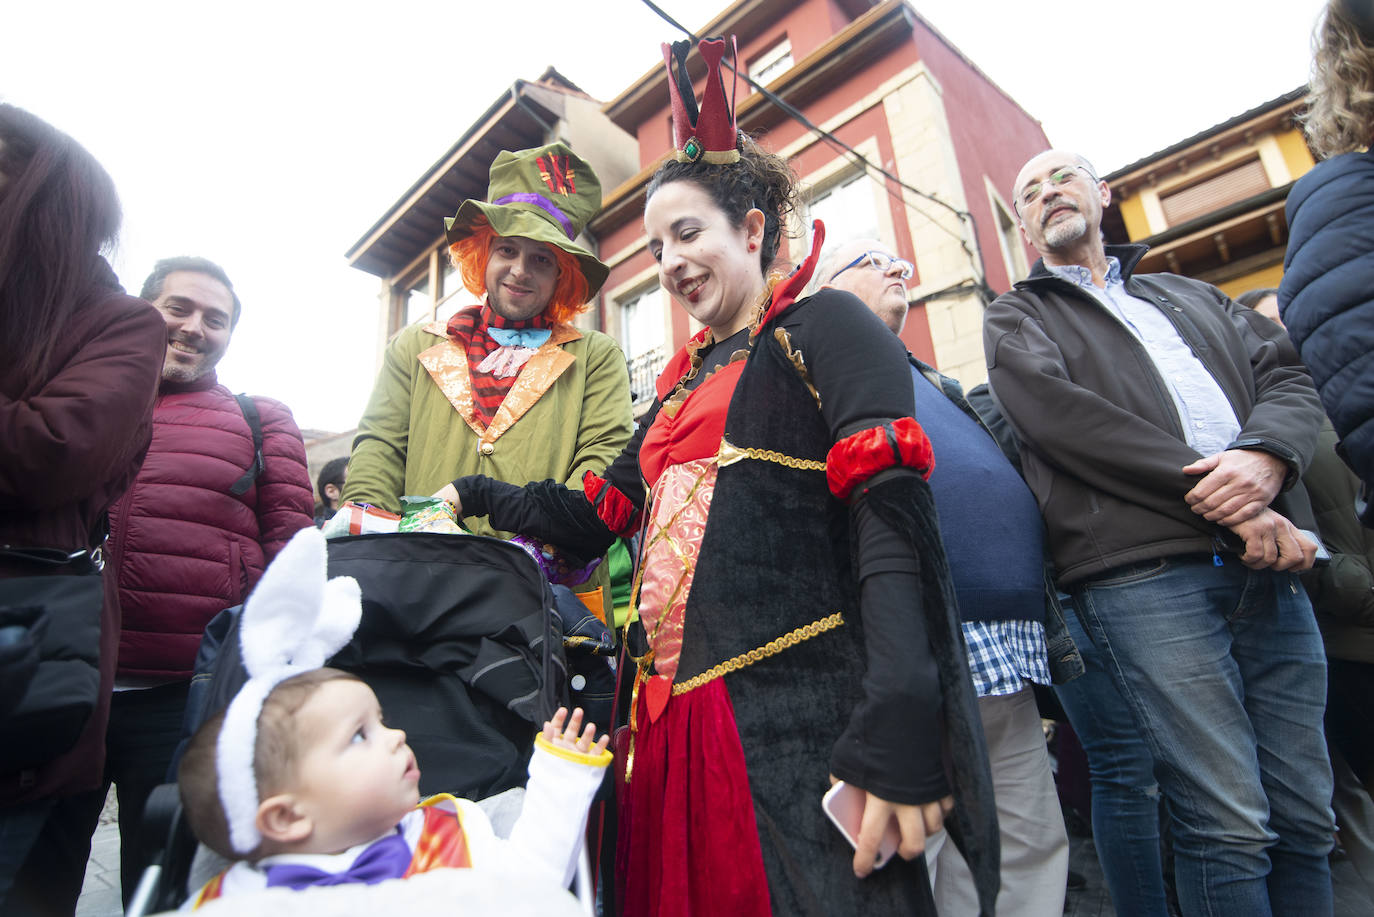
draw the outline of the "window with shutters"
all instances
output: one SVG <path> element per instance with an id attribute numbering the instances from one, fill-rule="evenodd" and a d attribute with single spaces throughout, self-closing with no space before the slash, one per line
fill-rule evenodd
<path id="1" fill-rule="evenodd" d="M 1193 184 L 1160 195 L 1160 203 L 1169 226 L 1175 226 L 1270 189 L 1271 185 L 1259 158 L 1255 157 L 1242 162 Z"/>
<path id="2" fill-rule="evenodd" d="M 812 221 L 819 218 L 823 221 L 830 241 L 860 238 L 880 238 L 884 235 L 879 224 L 879 215 L 875 194 L 881 192 L 881 186 L 871 180 L 862 172 L 848 172 L 822 190 L 811 195 L 804 205 L 802 217 L 805 234 L 800 254 L 803 258 L 809 250 L 812 240 Z"/>
<path id="3" fill-rule="evenodd" d="M 407 292 L 405 321 L 407 325 L 423 319 L 432 319 L 434 302 L 431 293 L 428 273 L 424 273 L 418 282 L 412 285 Z"/>
<path id="4" fill-rule="evenodd" d="M 992 196 L 991 201 L 1000 245 L 1008 277 L 1008 282 L 1013 283 L 1027 276 L 1029 272 L 1025 251 L 1015 217 L 999 197 Z"/>
<path id="5" fill-rule="evenodd" d="M 784 37 L 781 41 L 757 57 L 748 67 L 748 75 L 756 83 L 762 86 L 766 86 L 793 66 L 790 40 Z M 745 89 L 751 90 L 752 86 Z"/>

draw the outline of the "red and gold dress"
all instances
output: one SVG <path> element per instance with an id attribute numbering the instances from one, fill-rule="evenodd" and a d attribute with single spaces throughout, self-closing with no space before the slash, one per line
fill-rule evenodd
<path id="1" fill-rule="evenodd" d="M 828 290 L 794 303 L 790 296 L 806 279 L 797 275 L 774 290 L 770 308 L 756 326 L 720 343 L 699 334 L 663 371 L 655 407 L 627 449 L 602 476 L 588 475 L 582 494 L 545 483 L 516 488 L 476 477 L 455 481 L 465 513 L 489 513 L 495 525 L 536 535 L 590 557 L 609 536 L 643 533 L 635 597 L 640 618 L 626 638 L 639 667 L 630 708 L 630 741 L 624 751 L 617 853 L 617 903 L 624 915 L 934 914 L 923 860 L 896 861 L 863 881 L 852 876 L 852 850 L 821 812 L 820 802 L 832 774 L 896 803 L 923 803 L 953 792 L 976 875 L 996 892 L 995 829 L 982 737 L 933 506 L 922 474 L 930 468 L 929 445 L 914 420 L 911 376 L 900 341 L 851 295 Z M 955 763 L 948 776 L 941 760 L 948 749 Z"/>

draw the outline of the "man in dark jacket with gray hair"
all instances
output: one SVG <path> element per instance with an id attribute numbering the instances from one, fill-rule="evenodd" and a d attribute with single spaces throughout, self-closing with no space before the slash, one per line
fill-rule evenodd
<path id="1" fill-rule="evenodd" d="M 1104 248 L 1099 225 L 1111 191 L 1082 156 L 1051 149 L 1024 165 L 1012 188 L 1022 231 L 1042 257 L 1028 278 L 988 307 L 985 346 L 992 389 L 1020 440 L 1025 474 L 1043 510 L 1061 588 L 1072 593 L 1086 631 L 1102 653 L 1158 763 L 1158 776 L 1174 816 L 1177 882 L 1184 913 L 1330 913 L 1331 774 L 1322 733 L 1324 654 L 1312 611 L 1295 573 L 1311 568 L 1317 545 L 1302 530 L 1313 526 L 1299 476 L 1310 459 L 1322 415 L 1310 378 L 1280 330 L 1207 284 L 1169 274 L 1131 275 L 1144 247 Z"/>

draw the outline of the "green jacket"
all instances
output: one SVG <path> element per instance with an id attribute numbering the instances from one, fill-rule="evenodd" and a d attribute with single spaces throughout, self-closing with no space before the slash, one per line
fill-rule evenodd
<path id="1" fill-rule="evenodd" d="M 628 371 L 620 349 L 609 336 L 559 323 L 551 337 L 526 364 L 490 426 L 482 430 L 474 419 L 466 354 L 448 338 L 444 322 L 407 326 L 390 344 L 353 445 L 342 499 L 400 512 L 400 495 L 431 495 L 460 475 L 481 474 L 515 484 L 552 478 L 580 490 L 585 471 L 602 473 L 628 442 L 632 429 Z M 507 537 L 512 533 L 493 531 L 484 518 L 467 520 L 475 533 Z M 604 564 L 592 584 L 604 585 Z"/>
<path id="2" fill-rule="evenodd" d="M 1374 532 L 1359 523 L 1354 508 L 1360 482 L 1335 452 L 1337 433 L 1327 420 L 1318 438 L 1316 454 L 1302 479 L 1311 497 L 1320 535 L 1331 556 L 1330 564 L 1317 567 L 1302 576 L 1330 657 L 1374 664 L 1374 542 Z"/>

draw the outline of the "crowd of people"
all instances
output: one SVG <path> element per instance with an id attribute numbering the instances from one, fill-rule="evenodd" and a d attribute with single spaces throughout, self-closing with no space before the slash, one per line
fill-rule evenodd
<path id="1" fill-rule="evenodd" d="M 595 797 L 612 819 L 596 900 L 605 915 L 1062 914 L 1070 849 L 1042 720 L 1054 706 L 1079 737 L 1091 777 L 1093 837 L 1117 914 L 1332 914 L 1331 854 L 1337 839 L 1373 889 L 1374 537 L 1367 493 L 1374 484 L 1374 321 L 1365 270 L 1373 265 L 1374 3 L 1332 0 L 1319 27 L 1307 136 L 1322 161 L 1289 195 L 1290 242 L 1282 285 L 1237 298 L 1187 276 L 1135 273 L 1144 246 L 1106 244 L 1101 225 L 1112 191 L 1081 153 L 1048 149 L 1026 162 L 1007 191 L 1037 264 L 984 313 L 988 383 L 968 391 L 902 346 L 912 266 L 885 240 L 814 231 L 808 253 L 786 247 L 801 189 L 787 161 L 738 130 L 719 39 L 665 46 L 675 146 L 647 183 L 643 226 L 661 285 L 701 329 L 667 362 L 647 411 L 634 419 L 624 356 L 610 336 L 576 325 L 610 272 L 578 239 L 602 203 L 596 172 L 564 142 L 497 155 L 485 200 L 464 200 L 445 226 L 453 262 L 481 305 L 407 328 L 388 344 L 349 458 L 327 463 L 312 488 L 300 431 L 283 403 L 231 393 L 215 376 L 244 308 L 225 270 L 200 256 L 159 260 L 136 296 L 125 295 L 104 258 L 121 222 L 113 181 L 81 145 L 30 113 L 0 104 L 0 908 L 7 914 L 73 914 L 97 821 L 112 784 L 118 793 L 122 895 L 127 906 L 146 863 L 142 813 L 154 787 L 176 776 L 197 838 L 230 862 L 204 886 L 182 890 L 196 906 L 224 897 L 404 879 L 456 866 L 568 885 Z M 582 709 L 554 713 L 534 738 L 523 808 L 506 840 L 470 800 L 419 796 L 420 761 L 363 680 L 325 665 L 360 630 L 360 587 L 347 577 L 326 580 L 324 523 L 343 507 L 394 513 L 415 496 L 445 503 L 472 533 L 522 540 L 545 573 L 621 644 L 621 666 L 581 661 L 570 681 L 619 680 L 618 715 L 594 724 Z M 221 610 L 240 605 L 244 683 L 224 710 L 200 723 L 187 712 L 202 631 Z M 687 73 L 694 50 L 705 60 L 701 102 Z"/>

